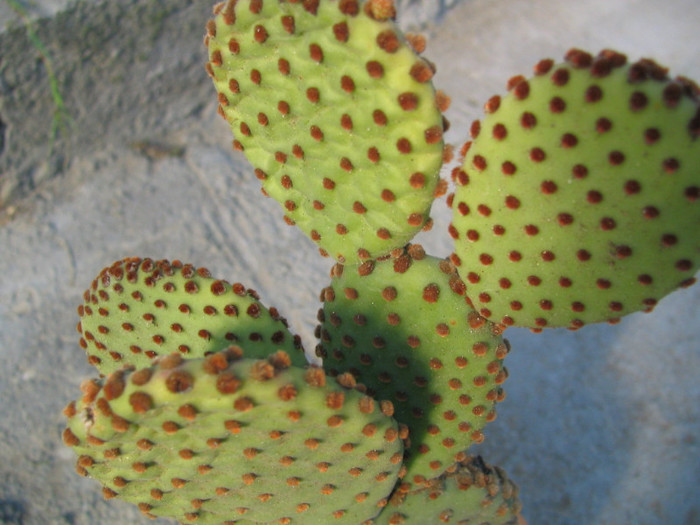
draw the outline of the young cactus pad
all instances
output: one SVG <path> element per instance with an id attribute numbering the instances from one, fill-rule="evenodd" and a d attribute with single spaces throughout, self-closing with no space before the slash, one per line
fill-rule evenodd
<path id="1" fill-rule="evenodd" d="M 156 356 L 179 351 L 185 358 L 202 357 L 207 353 L 220 350 L 236 342 L 245 343 L 248 357 L 266 357 L 270 352 L 279 349 L 284 350 L 290 355 L 294 365 L 303 367 L 307 363 L 298 337 L 290 333 L 283 319 L 273 307 L 269 310 L 260 303 L 255 292 L 238 283 L 233 284 L 213 278 L 206 269 L 174 261 L 129 258 L 117 262 L 102 270 L 83 296 L 84 302 L 78 309 L 80 320 L 78 328 L 81 335 L 80 344 L 87 351 L 89 361 L 103 374 L 108 374 L 127 364 L 140 368 L 147 366 Z"/>
<path id="2" fill-rule="evenodd" d="M 372 520 L 372 525 L 395 525 L 451 523 L 457 525 L 516 525 L 522 505 L 518 497 L 518 489 L 501 468 L 485 464 L 479 455 L 466 459 L 458 464 L 455 469 L 432 481 L 428 486 L 415 491 L 396 491 L 389 504 L 378 517 Z"/>
<path id="3" fill-rule="evenodd" d="M 241 347 L 232 347 L 203 358 L 184 359 L 178 354 L 160 357 L 149 368 L 119 370 L 100 380 L 87 381 L 82 388 L 84 396 L 64 409 L 69 421 L 62 439 L 78 454 L 77 472 L 101 481 L 105 498 L 118 498 L 135 504 L 148 516 L 176 517 L 180 522 L 213 525 L 232 523 L 337 524 L 357 525 L 377 515 L 386 502 L 399 477 L 403 455 L 402 433 L 396 421 L 390 417 L 391 403 L 376 401 L 325 376 L 323 369 L 290 367 L 290 357 L 280 350 L 266 359 L 244 359 Z"/>
<path id="4" fill-rule="evenodd" d="M 628 65 L 624 55 L 606 50 L 596 57 L 579 50 L 571 50 L 561 65 L 545 59 L 536 65 L 534 79 L 511 78 L 507 97 L 492 97 L 485 106 L 487 116 L 472 125 L 472 143 L 468 143 L 463 167 L 453 172 L 457 188 L 451 199 L 454 215 L 450 231 L 455 240 L 454 261 L 476 309 L 484 316 L 500 323 L 539 329 L 545 327 L 579 327 L 590 322 L 615 321 L 625 314 L 641 310 L 650 311 L 661 298 L 680 286 L 692 284 L 700 262 L 700 204 L 700 107 L 698 86 L 685 79 L 669 80 L 665 69 L 647 59 Z"/>
<path id="5" fill-rule="evenodd" d="M 464 456 L 464 451 L 473 443 L 483 441 L 483 427 L 495 417 L 495 404 L 504 398 L 502 383 L 508 375 L 501 362 L 509 350 L 501 335 L 499 327 L 487 321 L 466 304 L 463 284 L 449 261 L 427 256 L 419 245 L 413 245 L 395 258 L 367 262 L 355 267 L 335 266 L 331 285 L 323 291 L 324 307 L 319 313 L 321 324 L 319 328 L 320 343 L 317 352 L 324 360 L 324 367 L 331 375 L 350 371 L 367 388 L 369 394 L 393 401 L 396 419 L 410 428 L 410 445 L 408 449 L 406 482 L 420 484 L 438 476 Z"/>
<path id="6" fill-rule="evenodd" d="M 284 206 L 286 222 L 296 225 L 316 242 L 321 252 L 349 265 L 383 255 L 409 241 L 428 221 L 443 158 L 443 120 L 431 81 L 432 65 L 418 57 L 390 18 L 394 11 L 389 1 L 322 0 L 297 2 L 274 0 L 232 0 L 215 8 L 216 17 L 208 24 L 207 42 L 210 60 L 206 67 L 219 94 L 220 110 L 235 134 L 234 147 L 243 151 L 254 167 L 265 193 Z"/>

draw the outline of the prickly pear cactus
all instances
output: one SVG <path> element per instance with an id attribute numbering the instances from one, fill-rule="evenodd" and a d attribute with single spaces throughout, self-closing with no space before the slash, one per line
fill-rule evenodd
<path id="1" fill-rule="evenodd" d="M 378 257 L 406 244 L 428 221 L 443 155 L 443 120 L 431 81 L 433 66 L 417 55 L 391 19 L 394 15 L 393 2 L 370 0 L 364 3 L 353 0 L 288 2 L 277 0 L 230 0 L 217 6 L 215 18 L 207 25 L 208 69 L 219 95 L 220 112 L 230 124 L 236 138 L 233 145 L 244 152 L 262 183 L 264 193 L 276 199 L 285 209 L 285 221 L 298 226 L 319 245 L 321 252 L 347 264 Z"/>
<path id="2" fill-rule="evenodd" d="M 700 265 L 700 218 L 698 166 L 700 162 L 700 90 L 686 79 L 669 80 L 666 70 L 648 59 L 628 65 L 624 55 L 606 51 L 595 57 L 578 50 L 571 50 L 561 65 L 545 59 L 536 65 L 534 78 L 513 77 L 507 96 L 490 98 L 483 121 L 474 123 L 463 167 L 453 172 L 457 188 L 451 200 L 454 216 L 450 231 L 455 240 L 454 261 L 467 285 L 467 293 L 480 314 L 502 324 L 538 328 L 563 326 L 573 328 L 598 321 L 614 321 L 631 312 L 651 310 L 660 299 L 678 287 L 691 284 Z"/>
<path id="3" fill-rule="evenodd" d="M 510 348 L 500 335 L 500 327 L 489 322 L 467 305 L 464 296 L 464 286 L 450 262 L 426 255 L 420 246 L 414 245 L 392 258 L 364 263 L 358 267 L 334 267 L 332 283 L 323 292 L 324 307 L 318 314 L 321 321 L 318 331 L 320 342 L 317 352 L 324 360 L 324 368 L 332 374 L 350 372 L 367 387 L 369 393 L 392 401 L 395 408 L 395 418 L 410 428 L 406 482 L 421 485 L 438 476 L 455 462 L 465 457 L 464 451 L 472 444 L 484 440 L 483 427 L 495 417 L 495 404 L 505 398 L 501 385 L 508 375 L 502 361 Z"/>
<path id="4" fill-rule="evenodd" d="M 209 352 L 217 351 L 234 343 L 245 343 L 248 357 L 266 357 L 270 352 L 270 346 L 287 351 L 296 366 L 304 366 L 306 362 L 299 338 L 288 331 L 285 321 L 273 307 L 269 310 L 260 303 L 255 292 L 238 283 L 232 284 L 212 277 L 208 270 L 176 261 L 129 258 L 117 262 L 102 270 L 84 294 L 84 302 L 78 309 L 80 320 L 77 330 L 81 333 L 80 344 L 87 351 L 89 361 L 103 374 L 108 374 L 127 364 L 140 368 L 148 366 L 154 357 L 176 351 L 188 358 L 201 357 Z"/>
<path id="5" fill-rule="evenodd" d="M 83 397 L 67 406 L 68 426 L 62 438 L 78 454 L 77 472 L 101 481 L 105 498 L 116 497 L 136 504 L 145 515 L 174 517 L 186 523 L 209 524 L 234 523 L 334 523 L 356 525 L 377 515 L 386 503 L 400 473 L 403 454 L 402 430 L 391 415 L 391 404 L 375 400 L 326 376 L 322 369 L 290 367 L 291 359 L 284 351 L 275 352 L 266 359 L 244 358 L 241 347 L 233 347 L 202 358 L 184 359 L 179 353 L 160 357 L 150 367 L 137 370 L 130 368 L 117 371 L 104 378 L 83 383 Z"/>
<path id="6" fill-rule="evenodd" d="M 392 0 L 231 0 L 217 5 L 207 26 L 208 70 L 218 93 L 219 111 L 235 132 L 234 147 L 249 157 L 264 191 L 283 205 L 287 222 L 298 226 L 336 261 L 319 315 L 317 356 L 324 358 L 323 368 L 308 366 L 299 340 L 274 308 L 264 308 L 253 290 L 212 277 L 207 270 L 175 261 L 128 258 L 104 269 L 87 290 L 79 310 L 80 343 L 102 376 L 82 383 L 82 397 L 67 406 L 63 441 L 78 454 L 77 473 L 100 480 L 104 496 L 134 502 L 148 517 L 170 516 L 184 523 L 406 525 L 442 523 L 513 525 L 521 512 L 516 488 L 502 470 L 467 454 L 470 446 L 484 439 L 483 427 L 494 418 L 507 372 L 502 363 L 510 348 L 501 334 L 507 326 L 575 328 L 651 308 L 670 290 L 691 284 L 699 263 L 700 89 L 687 79 L 669 80 L 666 70 L 647 59 L 628 65 L 624 56 L 607 50 L 597 57 L 573 49 L 561 65 L 545 59 L 536 65 L 534 78 L 512 77 L 507 96 L 489 99 L 484 120 L 474 123 L 461 166 L 452 172 L 457 191 L 448 199 L 455 215 L 449 230 L 456 243 L 451 259 L 437 259 L 409 240 L 429 223 L 431 201 L 444 190 L 437 173 L 450 151 L 442 144 L 448 98 L 432 89 L 433 65 L 418 56 L 424 41 L 404 37 L 393 23 L 395 10 Z"/>
<path id="7" fill-rule="evenodd" d="M 485 464 L 480 456 L 466 458 L 449 472 L 430 482 L 429 486 L 414 491 L 398 489 L 394 494 L 389 504 L 378 517 L 372 520 L 372 525 L 395 525 L 451 523 L 459 525 L 516 525 L 522 505 L 518 497 L 518 489 L 501 468 Z"/>

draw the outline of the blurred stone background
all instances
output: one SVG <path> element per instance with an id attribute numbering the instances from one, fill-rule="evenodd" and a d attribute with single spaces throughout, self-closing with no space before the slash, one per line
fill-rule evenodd
<path id="1" fill-rule="evenodd" d="M 62 407 L 78 394 L 79 381 L 94 374 L 77 344 L 75 309 L 83 291 L 101 268 L 122 257 L 133 255 L 179 259 L 208 268 L 217 276 L 256 288 L 266 304 L 279 307 L 311 351 L 319 291 L 326 285 L 331 262 L 318 257 L 314 244 L 283 222 L 278 204 L 260 196 L 259 185 L 245 159 L 230 149 L 231 132 L 217 115 L 214 91 L 204 69 L 203 28 L 212 4 L 198 0 L 0 0 L 0 411 L 0 524 L 150 524 L 132 506 L 102 499 L 98 485 L 73 474 L 74 455 L 61 444 Z M 488 461 L 503 466 L 519 484 L 529 525 L 700 524 L 697 487 L 700 482 L 700 386 L 695 378 L 700 367 L 699 286 L 666 297 L 652 315 L 634 314 L 615 326 L 591 326 L 577 332 L 556 329 L 539 335 L 516 329 L 507 330 L 514 349 L 506 362 L 511 374 L 505 385 L 508 395 L 478 452 Z M 481 116 L 483 103 L 494 93 L 504 93 L 506 79 L 515 74 L 528 74 L 540 57 L 560 58 L 572 46 L 594 51 L 613 47 L 631 58 L 653 57 L 676 73 L 700 80 L 700 4 L 695 0 L 561 0 L 399 0 L 401 27 L 424 32 L 428 38 L 426 56 L 437 64 L 436 86 L 452 95 L 450 142 L 463 143 L 472 120 Z M 418 238 L 435 256 L 450 254 L 449 214 L 443 200 L 434 204 L 435 229 Z"/>

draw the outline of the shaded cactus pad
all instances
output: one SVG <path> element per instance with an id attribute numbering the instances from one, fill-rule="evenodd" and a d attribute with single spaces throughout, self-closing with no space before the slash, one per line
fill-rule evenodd
<path id="1" fill-rule="evenodd" d="M 504 97 L 495 96 L 485 105 L 486 116 L 472 125 L 472 141 L 467 144 L 463 167 L 452 172 L 457 186 L 451 201 L 454 213 L 450 231 L 455 240 L 454 262 L 467 285 L 467 293 L 480 313 L 495 322 L 538 329 L 559 326 L 577 328 L 587 323 L 618 320 L 621 316 L 638 310 L 650 311 L 660 299 L 678 287 L 692 284 L 700 262 L 700 169 L 700 102 L 698 86 L 685 79 L 670 80 L 665 69 L 647 59 L 628 64 L 624 55 L 606 50 L 596 57 L 582 51 L 571 50 L 562 64 L 545 59 L 536 65 L 534 78 L 513 77 L 508 84 L 510 92 Z"/>
<path id="2" fill-rule="evenodd" d="M 208 352 L 218 351 L 234 343 L 245 343 L 248 357 L 265 357 L 272 351 L 279 349 L 287 351 L 295 366 L 304 366 L 306 362 L 299 338 L 290 333 L 284 320 L 274 308 L 268 309 L 260 303 L 255 292 L 238 283 L 232 284 L 212 277 L 208 270 L 176 261 L 129 258 L 117 262 L 102 270 L 83 296 L 84 302 L 78 309 L 80 320 L 77 330 L 81 333 L 80 343 L 88 355 L 88 360 L 105 375 L 127 364 L 140 368 L 149 365 L 154 357 L 178 351 L 187 358 L 202 357 Z"/>
<path id="3" fill-rule="evenodd" d="M 410 442 L 406 462 L 406 482 L 420 485 L 442 473 L 465 455 L 464 451 L 473 443 L 483 441 L 483 427 L 495 417 L 495 406 L 505 395 L 501 385 L 508 375 L 502 362 L 509 349 L 497 326 L 487 321 L 466 304 L 463 284 L 449 261 L 427 256 L 419 245 L 413 245 L 391 258 L 363 263 L 358 267 L 335 266 L 331 285 L 323 291 L 324 307 L 319 313 L 321 324 L 318 330 L 320 341 L 317 352 L 324 360 L 324 367 L 331 375 L 349 372 L 368 388 L 370 395 L 393 401 L 396 419 L 410 428 Z"/>
<path id="4" fill-rule="evenodd" d="M 436 524 L 441 523 L 457 525 L 516 525 L 522 505 L 518 497 L 518 489 L 501 468 L 485 464 L 480 456 L 466 458 L 451 471 L 432 481 L 429 486 L 415 491 L 404 491 L 400 489 L 395 492 L 389 504 L 378 517 L 371 521 L 372 525 L 393 525 Z"/>
<path id="5" fill-rule="evenodd" d="M 358 391 L 327 379 L 322 369 L 290 367 L 290 357 L 280 350 L 266 359 L 244 359 L 241 347 L 232 347 L 203 358 L 185 360 L 178 354 L 160 357 L 151 368 L 121 370 L 99 380 L 86 381 L 82 386 L 83 397 L 65 409 L 69 424 L 63 435 L 64 442 L 78 454 L 77 472 L 101 481 L 105 498 L 117 497 L 135 504 L 147 515 L 173 517 L 185 523 L 210 524 L 233 523 L 333 523 L 355 525 L 376 516 L 386 503 L 400 473 L 403 454 L 402 430 L 390 416 L 391 404 L 377 402 Z"/>
<path id="6" fill-rule="evenodd" d="M 371 0 L 367 2 L 322 0 L 301 2 L 234 0 L 220 5 L 208 27 L 207 42 L 210 60 L 206 67 L 219 94 L 220 112 L 230 124 L 235 137 L 234 146 L 244 152 L 262 183 L 264 193 L 276 199 L 284 208 L 286 221 L 299 227 L 318 244 L 321 252 L 347 264 L 379 256 L 406 243 L 427 223 L 442 164 L 443 140 L 443 120 L 431 81 L 433 65 L 418 57 L 389 17 L 393 12 L 391 2 Z"/>

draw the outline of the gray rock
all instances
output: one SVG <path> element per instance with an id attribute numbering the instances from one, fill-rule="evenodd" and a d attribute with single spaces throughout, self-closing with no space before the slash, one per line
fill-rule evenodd
<path id="1" fill-rule="evenodd" d="M 16 24 L 0 36 L 0 46 L 3 50 L 0 83 L 0 208 L 32 191 L 48 179 L 64 171 L 72 158 L 102 147 L 108 141 L 113 144 L 128 144 L 146 136 L 153 137 L 164 136 L 183 125 L 184 121 L 195 119 L 210 94 L 210 87 L 202 73 L 206 55 L 202 44 L 203 26 L 211 11 L 211 5 L 190 0 L 128 0 L 119 2 L 87 1 L 70 3 L 50 17 L 30 21 L 31 26 Z M 33 33 L 41 44 L 32 41 Z"/>
<path id="2" fill-rule="evenodd" d="M 202 73 L 206 55 L 202 43 L 204 23 L 211 15 L 211 4 L 190 0 L 54 1 L 24 6 L 19 0 L 7 0 L 0 7 L 0 20 L 6 20 L 0 38 L 3 55 L 0 64 L 0 211 L 16 200 L 27 195 L 47 180 L 63 172 L 74 157 L 101 147 L 105 140 L 119 144 L 139 143 L 143 137 L 164 138 L 187 123 L 197 119 L 212 90 Z M 420 28 L 439 20 L 458 0 L 445 1 L 406 0 L 399 3 L 405 27 Z"/>

